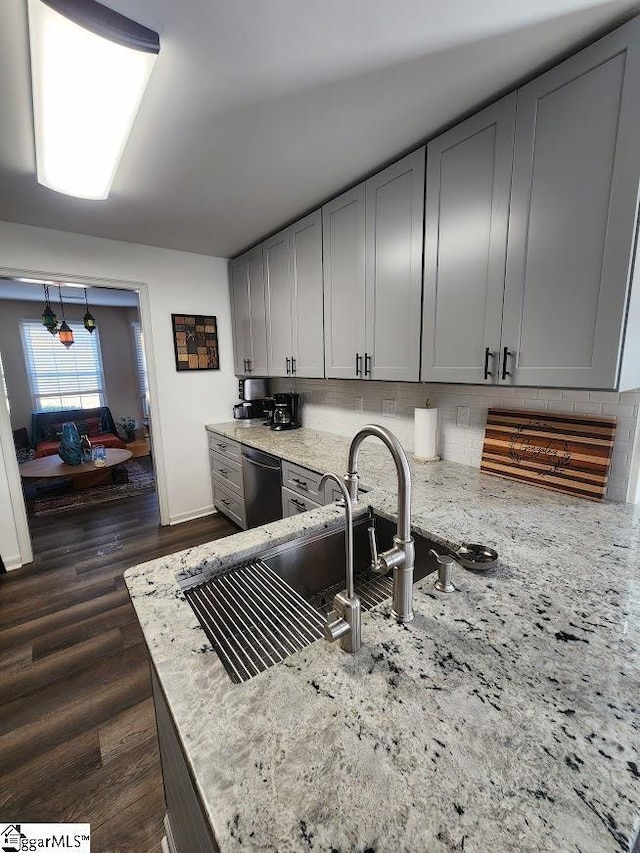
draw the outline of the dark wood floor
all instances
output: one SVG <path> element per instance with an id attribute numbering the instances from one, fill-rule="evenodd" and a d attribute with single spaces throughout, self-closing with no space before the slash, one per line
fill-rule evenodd
<path id="1" fill-rule="evenodd" d="M 0 577 L 0 822 L 62 821 L 90 822 L 92 833 L 92 850 L 96 853 L 159 853 L 164 805 L 146 647 L 123 580 L 123 571 L 137 563 L 237 532 L 222 516 L 213 516 L 171 527 L 160 528 L 155 493 L 68 514 L 31 520 L 35 563 Z"/>

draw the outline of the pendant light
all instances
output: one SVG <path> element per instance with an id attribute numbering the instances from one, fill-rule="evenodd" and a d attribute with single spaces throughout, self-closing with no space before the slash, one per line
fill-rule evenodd
<path id="1" fill-rule="evenodd" d="M 74 342 L 73 332 L 67 324 L 65 319 L 63 301 L 62 303 L 61 288 L 59 284 L 58 287 L 62 318 L 62 322 L 59 328 L 58 333 L 60 341 L 68 350 Z"/>
<path id="2" fill-rule="evenodd" d="M 84 291 L 86 310 L 86 312 L 83 318 L 84 328 L 92 334 L 97 325 L 95 318 L 91 314 L 89 310 L 87 294 L 87 288 L 85 288 Z"/>
<path id="3" fill-rule="evenodd" d="M 42 323 L 52 335 L 56 334 L 58 330 L 57 318 L 54 312 L 52 311 L 50 303 L 49 286 L 44 283 L 45 307 L 42 313 Z"/>

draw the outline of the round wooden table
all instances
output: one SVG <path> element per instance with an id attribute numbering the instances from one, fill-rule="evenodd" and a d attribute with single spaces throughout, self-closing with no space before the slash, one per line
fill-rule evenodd
<path id="1" fill-rule="evenodd" d="M 105 464 L 97 467 L 94 462 L 83 462 L 79 465 L 70 465 L 62 461 L 58 454 L 35 459 L 18 466 L 22 479 L 51 479 L 70 478 L 75 489 L 87 488 L 106 483 L 113 482 L 113 468 L 131 458 L 133 452 L 123 449 L 106 449 L 106 455 Z"/>

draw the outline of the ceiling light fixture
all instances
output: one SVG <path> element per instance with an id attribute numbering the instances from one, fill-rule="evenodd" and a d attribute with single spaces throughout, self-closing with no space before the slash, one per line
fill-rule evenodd
<path id="1" fill-rule="evenodd" d="M 61 193 L 88 199 L 106 199 L 159 50 L 159 38 L 157 33 L 92 0 L 28 0 L 37 176 L 39 183 Z"/>
<path id="2" fill-rule="evenodd" d="M 58 284 L 59 296 L 62 318 L 62 322 L 58 330 L 59 341 L 68 349 L 69 349 L 74 342 L 73 332 L 66 322 L 65 318 L 60 285 Z"/>

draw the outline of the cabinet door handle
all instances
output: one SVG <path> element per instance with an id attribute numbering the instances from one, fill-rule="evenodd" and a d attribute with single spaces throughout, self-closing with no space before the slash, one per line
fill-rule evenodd
<path id="1" fill-rule="evenodd" d="M 251 359 L 247 359 L 247 372 L 252 372 L 252 368 L 251 366 L 252 362 Z"/>
<path id="2" fill-rule="evenodd" d="M 228 500 L 220 498 L 221 502 L 226 506 L 229 506 L 230 504 L 230 502 Z"/>
<path id="3" fill-rule="evenodd" d="M 488 369 L 489 363 L 489 359 L 494 357 L 494 353 L 486 346 L 485 351 L 484 369 L 483 374 L 485 381 L 489 377 L 494 374 Z"/>
<path id="4" fill-rule="evenodd" d="M 291 369 L 292 375 L 296 375 L 296 359 L 293 357 L 291 357 Z"/>
<path id="5" fill-rule="evenodd" d="M 287 375 L 290 375 L 290 363 L 291 359 L 288 357 L 285 358 L 286 366 L 286 371 Z"/>
<path id="6" fill-rule="evenodd" d="M 360 376 L 361 374 L 361 369 L 362 371 L 361 364 L 362 358 L 360 354 L 356 353 L 355 360 L 355 370 L 356 376 Z"/>
<path id="7" fill-rule="evenodd" d="M 295 477 L 292 477 L 292 482 L 294 482 L 301 488 L 308 490 L 308 486 L 307 481 L 304 481 L 299 479 Z"/>
<path id="8" fill-rule="evenodd" d="M 509 357 L 514 354 L 509 351 L 507 345 L 503 349 L 502 378 L 503 382 L 507 377 L 511 375 L 507 368 L 507 362 Z"/>
<path id="9" fill-rule="evenodd" d="M 227 445 L 226 444 L 222 444 L 218 443 L 217 445 L 220 449 L 225 450 L 227 449 Z"/>
<path id="10" fill-rule="evenodd" d="M 224 476 L 227 476 L 229 472 L 225 469 L 219 469 L 219 473 Z"/>
<path id="11" fill-rule="evenodd" d="M 296 506 L 300 512 L 306 510 L 306 506 L 303 502 L 296 500 L 298 499 L 292 498 L 294 499 L 290 499 L 292 504 Z"/>
<path id="12" fill-rule="evenodd" d="M 371 375 L 371 365 L 372 357 L 365 352 L 364 357 L 364 375 L 367 376 Z"/>

